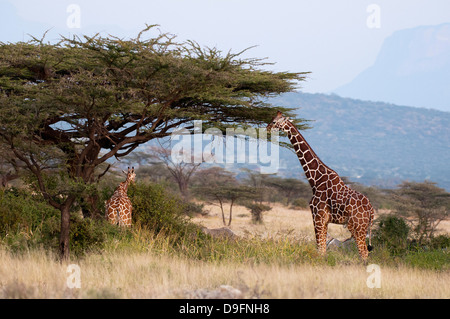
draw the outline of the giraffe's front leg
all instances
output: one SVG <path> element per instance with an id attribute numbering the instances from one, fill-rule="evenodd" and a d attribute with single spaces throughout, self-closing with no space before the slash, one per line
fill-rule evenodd
<path id="1" fill-rule="evenodd" d="M 313 215 L 314 227 L 316 239 L 317 247 L 320 254 L 324 256 L 326 253 L 327 228 L 328 224 L 325 212 L 321 211 L 320 211 Z"/>

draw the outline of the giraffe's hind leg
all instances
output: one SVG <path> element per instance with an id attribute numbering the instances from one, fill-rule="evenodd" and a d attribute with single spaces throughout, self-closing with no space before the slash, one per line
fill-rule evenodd
<path id="1" fill-rule="evenodd" d="M 108 207 L 106 213 L 106 217 L 109 222 L 114 225 L 116 225 L 118 222 L 118 217 L 116 211 L 113 207 Z"/>
<path id="2" fill-rule="evenodd" d="M 130 200 L 129 199 L 125 199 L 120 203 L 122 204 L 122 208 L 120 212 L 119 219 L 119 225 L 122 226 L 127 227 L 131 227 L 132 223 L 131 213 L 132 211 L 132 205 Z"/>
<path id="3" fill-rule="evenodd" d="M 359 254 L 362 260 L 365 261 L 367 260 L 369 252 L 368 249 L 366 242 L 367 228 L 365 225 L 360 225 L 356 224 L 352 221 L 350 221 L 348 227 L 348 228 L 356 242 Z"/>

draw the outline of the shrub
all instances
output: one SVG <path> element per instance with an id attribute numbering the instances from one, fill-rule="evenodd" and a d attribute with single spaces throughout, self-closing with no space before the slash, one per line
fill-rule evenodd
<path id="1" fill-rule="evenodd" d="M 309 208 L 309 201 L 307 199 L 303 198 L 296 198 L 292 203 L 292 208 L 297 209 L 305 209 Z"/>
<path id="2" fill-rule="evenodd" d="M 101 220 L 97 220 L 90 218 L 83 218 L 79 215 L 71 216 L 70 227 L 70 252 L 77 256 L 81 256 L 89 252 L 97 252 L 102 250 L 107 239 L 111 232 L 119 232 L 121 229 L 110 224 L 106 221 L 102 219 Z"/>
<path id="3" fill-rule="evenodd" d="M 385 215 L 380 217 L 375 221 L 374 238 L 375 245 L 382 245 L 386 246 L 389 250 L 391 254 L 396 255 L 406 252 L 408 245 L 408 236 L 410 231 L 410 227 L 409 227 L 404 219 L 396 216 L 389 215 Z"/>
<path id="4" fill-rule="evenodd" d="M 418 249 L 417 251 L 412 251 L 405 255 L 403 259 L 406 264 L 410 266 L 419 268 L 423 269 L 438 270 L 446 271 L 450 270 L 450 259 L 449 253 L 441 250 L 432 250 L 426 251 L 422 249 Z"/>
<path id="5" fill-rule="evenodd" d="M 47 204 L 38 196 L 34 196 L 27 192 L 26 191 L 13 188 L 14 189 L 2 190 L 0 192 L 0 237 L 2 237 L 19 233 L 25 234 L 29 237 L 36 233 L 40 233 L 42 227 L 46 220 L 58 216 L 59 212 Z"/>
<path id="6" fill-rule="evenodd" d="M 88 252 L 99 251 L 103 248 L 105 241 L 110 230 L 106 230 L 107 226 L 113 229 L 105 220 L 97 220 L 90 218 L 84 218 L 77 214 L 73 214 L 70 218 L 70 231 L 69 235 L 70 253 L 78 257 L 82 256 Z M 60 217 L 58 216 L 44 221 L 41 231 L 35 240 L 35 244 L 41 244 L 44 248 L 57 250 L 59 245 L 60 225 Z"/>
<path id="7" fill-rule="evenodd" d="M 137 183 L 130 187 L 128 194 L 133 206 L 133 212 L 132 217 L 134 223 L 151 230 L 156 234 L 162 231 L 183 236 L 189 231 L 198 231 L 195 225 L 191 223 L 185 213 L 186 206 L 182 199 L 178 198 L 177 196 L 166 191 L 161 185 L 155 184 Z"/>
<path id="8" fill-rule="evenodd" d="M 432 237 L 430 241 L 430 245 L 432 249 L 445 249 L 449 247 L 450 247 L 450 237 L 447 235 L 437 235 L 439 236 Z"/>
<path id="9" fill-rule="evenodd" d="M 184 211 L 186 215 L 191 216 L 198 215 L 196 214 L 203 215 L 207 215 L 207 212 L 204 211 L 204 204 L 197 203 L 188 201 L 184 202 Z"/>
<path id="10" fill-rule="evenodd" d="M 0 237 L 9 248 L 14 251 L 19 251 L 30 248 L 42 247 L 45 249 L 58 249 L 59 244 L 60 226 L 61 222 L 60 217 L 60 212 L 47 204 L 40 196 L 36 196 L 31 194 L 25 190 L 14 189 L 11 189 L 0 192 Z M 96 220 L 89 218 L 82 218 L 80 215 L 72 214 L 70 228 L 70 250 L 74 255 L 79 256 L 89 251 L 97 250 L 101 250 L 108 235 L 117 230 L 109 225 L 103 220 Z"/>
<path id="11" fill-rule="evenodd" d="M 263 223 L 263 217 L 262 213 L 265 211 L 267 211 L 271 210 L 271 207 L 270 206 L 258 203 L 250 203 L 245 206 L 250 210 L 252 217 L 252 222 L 256 224 L 259 224 Z"/>

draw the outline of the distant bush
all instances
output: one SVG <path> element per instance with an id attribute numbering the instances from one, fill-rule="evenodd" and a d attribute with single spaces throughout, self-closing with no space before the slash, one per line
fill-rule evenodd
<path id="1" fill-rule="evenodd" d="M 189 231 L 198 231 L 195 225 L 190 222 L 186 214 L 186 205 L 182 199 L 168 192 L 160 184 L 151 184 L 137 183 L 129 188 L 128 194 L 133 206 L 133 223 L 151 230 L 156 234 L 162 231 L 183 236 Z"/>
<path id="2" fill-rule="evenodd" d="M 292 203 L 292 208 L 297 209 L 305 209 L 309 208 L 309 200 L 308 200 L 304 198 L 296 198 Z"/>
<path id="3" fill-rule="evenodd" d="M 252 217 L 252 222 L 255 224 L 262 224 L 263 222 L 263 212 L 271 210 L 270 206 L 259 203 L 255 203 L 254 202 L 244 205 L 250 210 Z"/>
<path id="4" fill-rule="evenodd" d="M 431 248 L 434 249 L 445 249 L 450 247 L 450 237 L 447 235 L 438 235 L 438 236 L 431 238 L 430 243 Z"/>
<path id="5" fill-rule="evenodd" d="M 410 232 L 410 228 L 404 219 L 400 217 L 389 215 L 384 215 L 375 220 L 374 235 L 374 245 L 382 245 L 388 248 L 389 251 L 394 255 L 400 254 L 406 252 L 408 245 L 408 236 Z"/>
<path id="6" fill-rule="evenodd" d="M 435 235 L 437 228 L 441 221 L 448 219 L 450 216 L 450 193 L 441 188 L 437 187 L 436 183 L 430 181 L 426 181 L 422 183 L 405 181 L 398 186 L 392 193 L 393 198 L 395 202 L 394 208 L 397 214 L 406 218 L 411 222 L 412 228 L 413 236 L 418 246 L 428 245 L 431 240 Z"/>
<path id="7" fill-rule="evenodd" d="M 450 237 L 447 235 L 441 235 L 430 238 L 429 240 L 420 242 L 411 236 L 412 230 L 403 218 L 391 215 L 385 215 L 378 218 L 375 222 L 373 242 L 375 247 L 380 246 L 380 250 L 387 250 L 391 256 L 400 257 L 403 262 L 415 267 L 434 269 L 448 269 L 449 265 L 449 257 Z"/>
<path id="8" fill-rule="evenodd" d="M 446 252 L 441 249 L 427 250 L 419 249 L 416 251 L 411 251 L 404 255 L 402 259 L 403 263 L 410 266 L 423 269 L 437 270 L 450 271 L 450 257 L 448 251 Z"/>
<path id="9" fill-rule="evenodd" d="M 187 201 L 185 202 L 184 203 L 184 211 L 186 215 L 191 216 L 198 214 L 201 215 L 205 215 L 208 213 L 204 211 L 204 204 L 203 204 Z"/>

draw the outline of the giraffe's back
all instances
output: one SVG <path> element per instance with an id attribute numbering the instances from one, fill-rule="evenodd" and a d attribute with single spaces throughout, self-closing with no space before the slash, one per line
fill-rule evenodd
<path id="1" fill-rule="evenodd" d="M 105 204 L 105 214 L 107 219 L 113 224 L 117 224 L 125 226 L 131 226 L 132 220 L 132 204 L 128 196 L 121 194 L 114 194 Z"/>
<path id="2" fill-rule="evenodd" d="M 373 218 L 373 208 L 366 196 L 348 186 L 341 182 L 340 185 L 328 188 L 327 195 L 331 218 L 330 219 L 330 223 L 343 224 L 347 224 L 350 218 L 354 216 L 358 218 Z"/>

